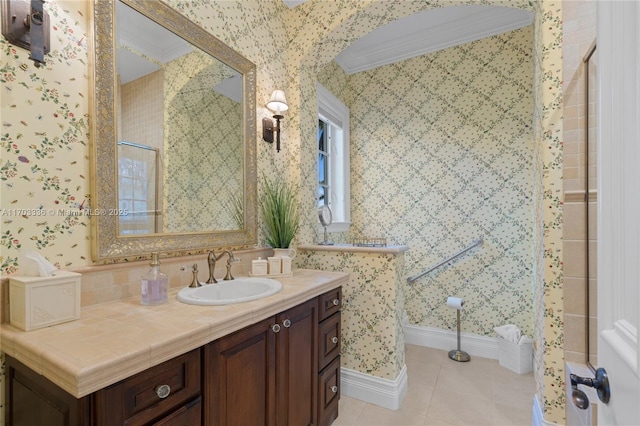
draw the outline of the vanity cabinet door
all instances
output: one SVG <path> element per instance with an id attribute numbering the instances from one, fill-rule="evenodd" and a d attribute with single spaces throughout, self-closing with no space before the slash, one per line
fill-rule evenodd
<path id="1" fill-rule="evenodd" d="M 340 357 L 338 356 L 319 375 L 319 396 L 318 400 L 319 406 L 319 416 L 318 425 L 323 426 L 329 425 L 338 417 L 338 405 L 340 397 Z"/>
<path id="2" fill-rule="evenodd" d="M 288 425 L 292 426 L 317 424 L 318 393 L 318 299 L 314 298 L 282 313 L 212 342 L 205 347 L 204 425 L 239 425 Z"/>
<path id="3" fill-rule="evenodd" d="M 6 424 L 13 426 L 81 426 L 90 424 L 90 404 L 89 397 L 78 399 L 62 390 L 55 384 L 11 357 L 6 356 L 5 371 L 5 416 Z"/>
<path id="4" fill-rule="evenodd" d="M 321 370 L 340 354 L 341 344 L 341 320 L 340 311 L 320 323 L 319 331 L 319 369 Z"/>
<path id="5" fill-rule="evenodd" d="M 277 316 L 277 323 L 282 326 L 281 331 L 277 335 L 277 385 L 276 392 L 278 404 L 277 417 L 277 425 L 311 425 L 316 423 L 317 396 L 318 310 L 318 302 L 316 298 L 283 312 Z"/>
<path id="6" fill-rule="evenodd" d="M 276 379 L 276 338 L 275 317 L 271 317 L 206 345 L 204 359 L 205 370 L 204 387 L 204 425 L 210 426 L 219 425 L 223 426 L 246 425 L 275 425 L 275 413 L 276 401 L 275 397 Z M 279 324 L 276 331 L 282 328 Z"/>

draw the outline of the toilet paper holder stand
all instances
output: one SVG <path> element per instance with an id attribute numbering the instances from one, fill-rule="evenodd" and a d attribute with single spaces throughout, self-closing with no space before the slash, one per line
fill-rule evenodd
<path id="1" fill-rule="evenodd" d="M 452 350 L 448 352 L 448 357 L 453 360 L 459 362 L 466 362 L 470 361 L 470 355 L 464 351 L 461 350 L 460 340 L 460 336 L 461 332 L 460 329 L 460 309 L 456 309 L 457 317 L 457 349 Z"/>

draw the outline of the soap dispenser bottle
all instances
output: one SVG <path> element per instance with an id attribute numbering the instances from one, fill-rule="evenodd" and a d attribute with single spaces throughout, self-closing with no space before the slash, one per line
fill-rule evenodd
<path id="1" fill-rule="evenodd" d="M 159 253 L 153 251 L 150 264 L 151 268 L 148 273 L 143 276 L 141 286 L 141 303 L 144 305 L 157 305 L 167 302 L 168 276 L 160 271 Z"/>

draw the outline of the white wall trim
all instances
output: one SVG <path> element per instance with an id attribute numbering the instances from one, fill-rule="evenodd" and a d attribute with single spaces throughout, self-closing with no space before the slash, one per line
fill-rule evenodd
<path id="1" fill-rule="evenodd" d="M 534 399 L 533 403 L 532 416 L 532 426 L 557 426 L 556 423 L 549 422 L 544 419 L 544 415 L 538 399 L 537 395 L 534 395 L 533 399 Z"/>
<path id="2" fill-rule="evenodd" d="M 341 376 L 340 384 L 341 388 L 341 395 L 351 397 L 389 409 L 394 410 L 398 410 L 407 392 L 408 384 L 406 364 L 398 376 L 395 380 L 384 379 L 366 374 L 353 370 L 342 367 L 340 372 Z"/>
<path id="3" fill-rule="evenodd" d="M 441 329 L 414 325 L 405 325 L 405 343 L 449 351 L 457 348 L 457 336 L 455 331 Z M 461 349 L 471 355 L 492 359 L 498 359 L 498 343 L 496 338 L 476 335 L 467 333 L 461 333 Z"/>

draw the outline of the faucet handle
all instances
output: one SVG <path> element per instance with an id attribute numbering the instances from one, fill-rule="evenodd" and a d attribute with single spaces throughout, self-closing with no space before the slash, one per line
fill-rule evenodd
<path id="1" fill-rule="evenodd" d="M 234 278 L 231 273 L 232 262 L 233 263 L 239 263 L 241 259 L 234 256 L 232 252 L 229 252 L 229 254 L 226 266 L 227 272 L 223 280 L 233 280 Z"/>
<path id="2" fill-rule="evenodd" d="M 202 282 L 201 284 L 198 280 L 198 268 L 196 263 L 194 263 L 193 266 L 192 271 L 193 275 L 193 279 L 190 285 L 188 286 L 191 288 L 196 288 L 202 286 Z"/>

